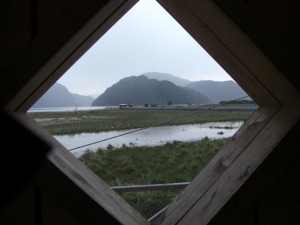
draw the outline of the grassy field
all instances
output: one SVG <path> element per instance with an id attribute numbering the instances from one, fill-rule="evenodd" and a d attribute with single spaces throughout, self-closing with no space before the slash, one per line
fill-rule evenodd
<path id="1" fill-rule="evenodd" d="M 96 132 L 128 129 L 135 128 L 147 127 L 160 122 L 168 120 L 172 118 L 181 117 L 194 112 L 195 111 L 179 110 L 129 110 L 112 109 L 108 110 L 97 110 L 85 111 L 63 112 L 52 112 L 28 113 L 28 115 L 35 119 L 42 126 L 48 130 L 52 135 L 69 134 L 73 134 L 85 132 Z M 167 125 L 171 125 L 190 124 L 210 122 L 231 121 L 235 121 L 246 120 L 253 112 L 237 111 L 201 111 L 200 113 L 171 122 L 164 124 Z"/>
<path id="2" fill-rule="evenodd" d="M 110 186 L 169 183 L 191 181 L 199 172 L 212 158 L 225 143 L 228 139 L 212 140 L 206 138 L 200 141 L 187 143 L 177 142 L 155 147 L 132 147 L 123 146 L 122 148 L 105 150 L 100 149 L 96 152 L 90 151 L 82 155 L 79 159 Z M 147 127 L 174 118 L 183 117 L 196 111 L 178 110 L 129 110 L 112 109 L 108 110 L 98 110 L 66 112 L 57 112 L 27 113 L 33 118 L 53 135 L 66 134 L 72 134 L 86 132 L 94 132 L 118 130 Z M 174 191 L 163 191 L 131 192 L 120 194 L 126 200 L 144 216 L 148 218 L 170 203 L 182 190 L 176 190 Z M 191 124 L 199 123 L 227 121 L 246 121 L 253 112 L 237 111 L 201 111 L 200 113 L 164 124 L 168 125 Z"/>
<path id="3" fill-rule="evenodd" d="M 211 140 L 207 138 L 200 141 L 187 143 L 179 142 L 169 143 L 165 145 L 154 147 L 128 147 L 124 146 L 120 149 L 100 150 L 96 152 L 88 152 L 82 155 L 79 159 L 110 186 L 169 183 L 191 181 L 199 172 L 212 158 L 227 141 L 227 139 Z M 130 192 L 122 194 L 123 198 L 126 200 L 144 216 L 148 218 L 170 203 L 182 190 L 176 190 L 174 191 L 158 191 L 136 192 Z"/>

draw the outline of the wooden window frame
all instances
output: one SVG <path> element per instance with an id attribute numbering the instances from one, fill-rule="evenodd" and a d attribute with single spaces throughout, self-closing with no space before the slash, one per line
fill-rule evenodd
<path id="1" fill-rule="evenodd" d="M 235 134 L 232 139 L 197 176 L 184 190 L 180 197 L 169 206 L 152 224 L 207 224 L 244 183 L 298 120 L 300 112 L 299 102 L 299 93 L 265 56 L 221 11 L 212 1 L 206 0 L 157 0 L 233 78 L 254 100 L 260 107 Z M 137 2 L 136 0 L 124 1 L 112 0 L 104 9 L 99 11 L 68 43 L 43 66 L 6 106 L 8 111 L 16 112 L 15 117 L 52 146 L 52 152 L 47 156 L 50 167 L 55 168 L 75 186 L 118 221 L 122 224 L 151 224 L 144 218 L 99 178 L 81 163 L 59 143 L 24 113 L 46 90 L 50 88 L 63 73 L 74 64 L 79 57 L 85 52 Z M 40 185 L 44 187 L 49 191 L 58 192 L 54 184 L 44 179 L 39 179 Z M 101 218 L 95 214 L 91 216 L 96 220 Z M 73 198 L 71 192 L 69 198 Z"/>

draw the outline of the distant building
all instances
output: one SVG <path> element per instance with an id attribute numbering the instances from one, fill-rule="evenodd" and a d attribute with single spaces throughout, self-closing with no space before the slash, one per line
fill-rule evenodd
<path id="1" fill-rule="evenodd" d="M 122 109 L 128 107 L 128 105 L 126 104 L 119 104 L 119 108 Z"/>

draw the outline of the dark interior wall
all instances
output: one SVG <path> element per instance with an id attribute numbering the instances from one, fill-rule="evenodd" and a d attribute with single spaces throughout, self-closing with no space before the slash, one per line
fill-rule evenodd
<path id="1" fill-rule="evenodd" d="M 11 1 L 5 1 L 1 3 L 0 12 L 0 29 L 1 27 L 0 38 L 1 42 L 0 43 L 0 70 L 2 70 L 19 54 L 23 51 L 29 44 L 32 39 L 31 32 L 31 6 L 26 0 L 20 1 L 13 0 Z"/>
<path id="2" fill-rule="evenodd" d="M 54 151 L 50 142 L 43 138 L 27 124 L 21 123 L 21 119 L 14 114 L 0 110 L 0 123 L 10 126 L 1 136 L 2 151 L 1 152 L 0 175 L 1 179 L 0 194 L 0 224 L 6 225 L 15 224 L 27 224 L 44 225 L 59 224 L 63 225 L 70 224 L 74 225 L 87 224 L 92 224 L 96 221 L 101 221 L 102 224 L 119 225 L 119 222 L 87 192 L 82 190 L 74 181 L 63 172 L 64 167 L 60 168 L 49 159 L 49 155 Z M 86 183 L 82 177 L 73 170 L 71 168 L 69 159 L 68 169 L 80 180 Z M 78 159 L 72 158 L 78 163 Z M 91 184 L 88 189 L 92 189 Z M 60 157 L 60 164 L 62 160 Z"/>
<path id="3" fill-rule="evenodd" d="M 37 224 L 36 221 L 36 210 L 35 199 L 34 186 L 32 185 L 27 184 L 25 188 L 24 188 L 19 192 L 17 194 L 15 193 L 6 192 L 5 195 L 6 195 L 10 198 L 8 203 L 6 201 L 5 207 L 1 208 L 0 213 L 0 223 L 3 224 L 9 225 L 18 224 Z"/>
<path id="4" fill-rule="evenodd" d="M 20 0 L 12 0 L 1 3 L 0 14 L 0 83 L 5 85 L 0 90 L 0 105 L 3 106 L 19 91 L 22 86 L 31 79 L 32 75 L 38 72 L 51 58 L 56 53 L 94 16 L 109 0 L 92 0 L 87 2 L 82 0 L 64 0 L 44 1 L 30 0 L 32 1 Z"/>
<path id="5" fill-rule="evenodd" d="M 300 66 L 300 59 L 299 55 L 300 49 L 300 1 L 270 0 L 249 0 L 245 1 L 241 0 L 213 0 L 220 8 L 261 50 L 291 82 L 299 91 L 300 85 L 300 81 L 298 77 Z"/>
<path id="6" fill-rule="evenodd" d="M 42 225 L 73 225 L 94 224 L 97 220 L 97 224 L 114 225 L 119 225 L 120 223 L 89 196 L 69 179 L 54 165 L 48 160 L 42 160 L 36 171 L 26 170 L 26 164 L 34 162 L 27 159 L 33 156 L 33 154 L 28 153 L 28 158 L 21 164 L 13 164 L 16 171 L 16 175 L 27 177 L 26 181 L 19 178 L 13 174 L 2 168 L 1 178 L 3 183 L 0 195 L 0 224 L 7 225 L 27 224 Z M 43 147 L 38 144 L 31 144 L 31 147 L 39 150 Z M 10 188 L 3 189 L 4 184 Z M 19 186 L 19 188 L 15 190 L 14 186 Z M 24 149 L 19 146 L 15 149 Z M 5 172 L 6 176 L 2 176 Z M 13 160 L 16 162 L 19 160 Z"/>
<path id="7" fill-rule="evenodd" d="M 97 220 L 97 224 L 114 225 L 120 225 L 117 221 L 108 214 L 101 210 L 101 208 L 87 203 L 86 201 L 82 201 L 82 193 L 79 193 L 75 199 L 73 195 L 73 200 L 68 198 L 68 194 L 74 194 L 72 187 L 67 194 L 65 189 L 61 190 L 61 194 L 56 193 L 52 193 L 41 188 L 36 180 L 34 180 L 25 186 L 22 190 L 12 197 L 10 202 L 5 207 L 0 210 L 0 224 L 7 225 L 27 224 L 38 225 L 74 225 L 93 224 Z M 87 217 L 87 215 L 91 215 L 93 210 L 98 210 L 96 218 L 92 216 Z M 66 194 L 66 197 L 61 198 L 62 194 Z M 70 207 L 70 202 L 72 202 L 74 206 Z M 80 206 L 85 205 L 85 208 Z M 51 174 L 47 175 L 51 177 Z M 5 193 L 8 195 L 11 193 Z"/>

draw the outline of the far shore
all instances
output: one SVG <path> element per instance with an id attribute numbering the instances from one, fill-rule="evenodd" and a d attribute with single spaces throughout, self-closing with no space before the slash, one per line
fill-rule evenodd
<path id="1" fill-rule="evenodd" d="M 75 134 L 86 132 L 96 132 L 109 131 L 140 128 L 152 126 L 165 121 L 170 121 L 161 125 L 176 125 L 191 124 L 212 122 L 233 121 L 246 121 L 253 112 L 254 111 L 242 110 L 203 110 L 198 112 L 189 110 L 162 110 L 158 109 L 148 110 L 133 110 L 111 109 L 109 110 L 98 110 L 76 111 L 54 112 L 36 112 L 28 113 L 28 115 L 34 119 L 43 127 L 49 131 L 52 135 Z"/>

